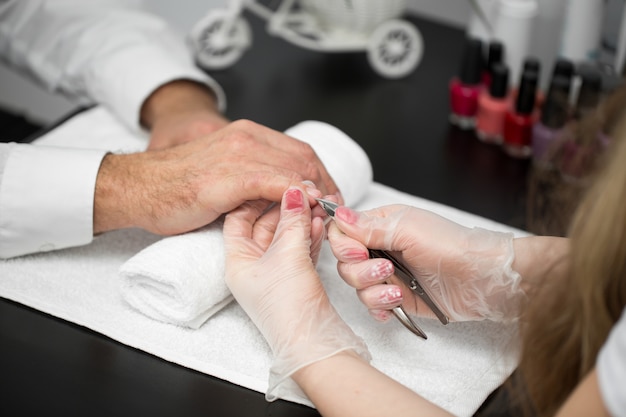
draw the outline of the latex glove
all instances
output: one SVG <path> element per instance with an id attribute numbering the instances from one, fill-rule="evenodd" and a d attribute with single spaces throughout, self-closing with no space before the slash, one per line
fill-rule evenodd
<path id="1" fill-rule="evenodd" d="M 333 252 L 339 261 L 338 270 L 341 277 L 350 285 L 356 288 L 360 299 L 367 306 L 374 317 L 383 321 L 391 318 L 390 309 L 402 305 L 410 313 L 427 317 L 434 317 L 429 308 L 405 286 L 400 293 L 395 285 L 380 285 L 392 276 L 394 266 L 386 259 L 369 259 L 367 248 L 389 250 L 406 264 L 451 320 L 459 321 L 476 320 L 510 321 L 517 319 L 525 294 L 521 287 L 521 277 L 512 267 L 515 254 L 513 248 L 513 235 L 477 228 L 467 228 L 428 211 L 403 205 L 391 205 L 360 213 L 342 206 L 336 210 L 334 223 L 329 226 L 329 238 Z M 394 278 L 391 282 L 400 282 Z"/>
<path id="2" fill-rule="evenodd" d="M 296 370 L 345 350 L 353 350 L 368 360 L 370 356 L 364 343 L 339 316 L 329 301 L 315 268 L 324 235 L 324 225 L 321 217 L 312 217 L 308 200 L 299 188 L 291 188 L 284 194 L 280 210 L 276 207 L 263 215 L 267 205 L 259 202 L 248 203 L 227 215 L 224 226 L 224 236 L 226 251 L 226 282 L 235 298 L 264 336 L 272 350 L 274 358 L 270 373 L 268 390 L 266 396 L 268 401 L 294 394 L 306 398 L 290 377 Z"/>

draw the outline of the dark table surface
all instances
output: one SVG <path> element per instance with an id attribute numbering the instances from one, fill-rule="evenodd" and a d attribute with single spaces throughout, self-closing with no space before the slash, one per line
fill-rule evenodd
<path id="1" fill-rule="evenodd" d="M 244 14 L 253 29 L 253 47 L 231 68 L 212 74 L 224 88 L 228 97 L 227 115 L 232 119 L 248 118 L 281 131 L 303 120 L 321 120 L 335 125 L 361 144 L 371 158 L 375 180 L 403 191 L 524 229 L 526 186 L 529 162 L 507 158 L 499 148 L 479 142 L 472 132 L 461 131 L 448 125 L 448 81 L 456 74 L 464 37 L 462 30 L 410 16 L 424 38 L 425 50 L 422 61 L 414 73 L 401 80 L 384 80 L 371 69 L 364 53 L 334 54 L 304 50 L 267 34 L 261 21 L 252 15 Z M 129 347 L 89 330 L 3 299 L 0 303 L 0 416 L 54 415 L 125 416 L 282 416 L 301 417 L 319 415 L 314 409 L 283 401 L 267 403 L 261 394 L 173 364 Z"/>

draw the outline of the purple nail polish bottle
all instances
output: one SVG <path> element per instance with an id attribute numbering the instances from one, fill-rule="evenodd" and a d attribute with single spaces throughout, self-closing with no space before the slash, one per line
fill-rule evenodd
<path id="1" fill-rule="evenodd" d="M 532 148 L 533 162 L 540 166 L 547 167 L 550 165 L 548 160 L 549 156 L 548 151 L 553 142 L 560 136 L 569 116 L 569 97 L 571 85 L 571 78 L 561 75 L 555 75 L 552 80 L 549 88 L 547 97 L 542 109 L 540 121 L 536 123 L 533 127 Z"/>

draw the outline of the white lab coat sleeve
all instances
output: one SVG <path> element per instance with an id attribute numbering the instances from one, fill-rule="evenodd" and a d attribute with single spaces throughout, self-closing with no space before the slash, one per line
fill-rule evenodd
<path id="1" fill-rule="evenodd" d="M 596 365 L 601 395 L 607 409 L 612 417 L 626 417 L 626 386 L 623 381 L 626 381 L 626 310 L 625 308 L 618 322 L 614 325 L 606 342 L 600 351 Z"/>
<path id="2" fill-rule="evenodd" d="M 182 35 L 178 34 L 161 18 L 141 10 L 134 1 L 76 0 L 0 0 L 0 56 L 10 65 L 35 80 L 49 91 L 58 91 L 82 104 L 98 103 L 107 107 L 129 127 L 140 130 L 139 119 L 141 106 L 146 98 L 161 85 L 177 79 L 189 79 L 208 85 L 216 94 L 220 111 L 225 109 L 225 96 L 220 86 L 210 77 L 196 67 Z"/>
<path id="3" fill-rule="evenodd" d="M 36 252 L 47 251 L 88 244 L 93 240 L 93 214 L 96 177 L 106 151 L 8 143 L 0 143 L 0 258 L 8 258 Z"/>

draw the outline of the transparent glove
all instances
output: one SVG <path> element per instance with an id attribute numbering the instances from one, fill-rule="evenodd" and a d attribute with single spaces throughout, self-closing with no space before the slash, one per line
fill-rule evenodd
<path id="1" fill-rule="evenodd" d="M 290 377 L 296 370 L 345 350 L 354 350 L 366 360 L 370 358 L 366 345 L 339 316 L 329 301 L 315 268 L 324 235 L 324 225 L 321 217 L 312 215 L 308 200 L 299 188 L 291 188 L 284 194 L 281 206 L 267 211 L 268 203 L 247 203 L 227 216 L 224 227 L 224 236 L 226 248 L 226 282 L 235 298 L 264 336 L 272 350 L 274 358 L 270 372 L 269 383 L 266 399 L 270 401 L 295 395 L 306 398 Z"/>
<path id="2" fill-rule="evenodd" d="M 367 248 L 388 250 L 404 262 L 451 320 L 460 321 L 478 320 L 509 321 L 515 320 L 526 297 L 521 287 L 521 277 L 512 267 L 515 254 L 513 248 L 513 235 L 479 228 L 467 228 L 428 211 L 404 205 L 391 205 L 360 213 L 342 206 L 336 210 L 335 221 L 329 226 L 329 238 L 333 252 L 337 258 L 339 274 L 348 284 L 356 288 L 359 297 L 375 318 L 384 321 L 391 317 L 390 309 L 401 305 L 411 314 L 426 317 L 434 317 L 429 308 L 406 287 L 401 287 L 401 293 L 395 285 L 382 285 L 386 281 L 400 283 L 393 275 L 393 265 L 386 259 L 369 259 Z"/>

